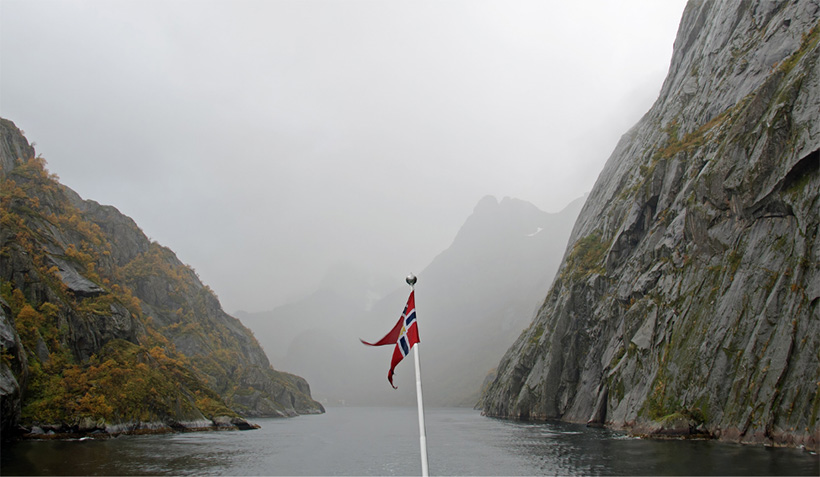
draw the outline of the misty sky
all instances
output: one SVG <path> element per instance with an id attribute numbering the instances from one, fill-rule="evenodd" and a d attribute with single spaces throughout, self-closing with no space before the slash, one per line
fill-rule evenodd
<path id="1" fill-rule="evenodd" d="M 483 195 L 512 196 L 554 213 L 589 191 L 619 138 L 651 107 L 666 74 L 685 0 L 521 1 L 444 0 L 440 1 L 333 0 L 255 1 L 76 1 L 0 0 L 0 115 L 17 123 L 62 182 L 85 198 L 112 205 L 133 218 L 149 237 L 174 250 L 216 292 L 227 312 L 267 310 L 311 289 L 331 266 L 343 261 L 395 278 L 399 287 L 408 272 L 420 272 L 450 241 Z"/>

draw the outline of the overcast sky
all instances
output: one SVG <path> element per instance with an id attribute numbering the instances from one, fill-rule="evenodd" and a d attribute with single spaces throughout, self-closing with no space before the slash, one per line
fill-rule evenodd
<path id="1" fill-rule="evenodd" d="M 0 0 L 0 115 L 17 123 L 62 182 L 85 198 L 112 205 L 133 218 L 149 237 L 174 250 L 217 294 L 227 312 L 267 310 L 315 287 L 329 267 L 343 261 L 401 280 L 410 271 L 418 272 L 451 243 L 460 226 L 483 195 L 512 196 L 554 213 L 589 191 L 620 136 L 651 107 L 666 74 L 685 0 L 520 1 L 440 0 L 147 1 Z"/>

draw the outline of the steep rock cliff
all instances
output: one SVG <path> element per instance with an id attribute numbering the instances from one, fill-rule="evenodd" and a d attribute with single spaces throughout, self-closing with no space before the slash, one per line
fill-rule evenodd
<path id="1" fill-rule="evenodd" d="M 0 373 L 4 438 L 14 433 L 17 424 L 75 431 L 102 429 L 114 431 L 147 427 L 201 427 L 223 424 L 238 416 L 282 416 L 323 412 L 322 406 L 311 399 L 309 387 L 302 378 L 274 370 L 253 335 L 235 319 L 224 312 L 212 291 L 170 250 L 149 240 L 132 220 L 113 207 L 82 199 L 45 170 L 45 165 L 12 122 L 0 118 L 0 301 L 0 343 L 3 357 Z"/>
<path id="2" fill-rule="evenodd" d="M 818 48 L 820 8 L 817 1 L 776 2 L 692 1 L 687 5 L 680 24 L 668 77 L 654 106 L 620 141 L 593 188 L 574 228 L 559 274 L 532 323 L 502 358 L 496 379 L 482 396 L 483 412 L 492 416 L 589 422 L 646 433 L 706 433 L 728 440 L 816 446 L 820 438 L 820 248 L 817 243 L 820 205 L 820 68 Z"/>

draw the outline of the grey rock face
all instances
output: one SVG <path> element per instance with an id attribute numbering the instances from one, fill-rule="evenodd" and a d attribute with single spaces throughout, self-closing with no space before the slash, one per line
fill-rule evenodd
<path id="1" fill-rule="evenodd" d="M 689 1 L 681 21 L 670 70 L 656 104 L 621 140 L 603 170 L 576 223 L 560 273 L 535 319 L 503 357 L 496 379 L 482 397 L 482 407 L 488 415 L 516 418 L 557 418 L 649 432 L 679 427 L 698 428 L 719 438 L 747 442 L 771 442 L 815 448 L 820 440 L 820 355 L 820 250 L 816 244 L 820 223 L 820 69 L 818 48 L 820 4 L 806 0 L 794 2 Z"/>
<path id="2" fill-rule="evenodd" d="M 86 278 L 82 275 L 72 266 L 68 262 L 52 257 L 52 259 L 58 268 L 58 272 L 64 285 L 76 296 L 85 297 L 99 296 L 105 292 L 100 286 Z"/>
<path id="3" fill-rule="evenodd" d="M 15 166 L 17 159 L 24 160 L 34 156 L 34 149 L 19 132 L 12 122 L 6 119 L 0 118 L 0 149 L 0 178 L 4 177 L 7 172 L 12 170 Z"/>
<path id="4" fill-rule="evenodd" d="M 0 438 L 6 439 L 11 437 L 11 433 L 6 431 L 14 428 L 19 420 L 22 399 L 25 392 L 28 375 L 28 366 L 25 353 L 15 330 L 10 308 L 7 303 L 0 298 L 0 354 L 12 358 L 0 360 Z"/>

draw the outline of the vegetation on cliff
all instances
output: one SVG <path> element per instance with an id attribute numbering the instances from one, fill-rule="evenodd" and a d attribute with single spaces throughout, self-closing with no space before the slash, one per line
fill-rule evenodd
<path id="1" fill-rule="evenodd" d="M 0 163 L 0 314 L 5 329 L 3 345 L 4 412 L 17 417 L 21 426 L 46 425 L 67 430 L 103 429 L 124 423 L 137 427 L 157 422 L 172 428 L 206 422 L 220 416 L 281 416 L 324 411 L 310 396 L 309 386 L 301 378 L 273 370 L 253 335 L 233 318 L 223 312 L 214 293 L 168 249 L 147 239 L 132 220 L 110 207 L 83 200 L 46 171 L 45 160 L 36 156 L 11 122 L 2 119 L 5 158 Z M 4 417 L 4 437 L 8 437 L 15 420 Z M 29 153 L 28 157 L 9 157 L 9 151 Z"/>

